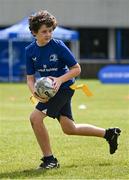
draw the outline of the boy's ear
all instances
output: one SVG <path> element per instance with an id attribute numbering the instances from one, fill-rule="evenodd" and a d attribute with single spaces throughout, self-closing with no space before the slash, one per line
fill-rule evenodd
<path id="1" fill-rule="evenodd" d="M 33 31 L 31 32 L 33 36 L 36 36 L 36 33 Z"/>

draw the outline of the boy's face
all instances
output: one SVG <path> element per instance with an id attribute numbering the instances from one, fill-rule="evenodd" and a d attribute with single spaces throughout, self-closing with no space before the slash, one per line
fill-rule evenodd
<path id="1" fill-rule="evenodd" d="M 53 28 L 54 27 L 47 27 L 46 25 L 42 25 L 38 31 L 37 33 L 33 33 L 35 36 L 38 42 L 42 44 L 42 43 L 45 44 L 49 42 L 52 36 Z"/>

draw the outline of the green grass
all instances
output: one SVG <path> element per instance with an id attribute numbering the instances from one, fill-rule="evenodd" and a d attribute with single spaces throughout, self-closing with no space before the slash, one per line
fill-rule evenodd
<path id="1" fill-rule="evenodd" d="M 51 142 L 54 154 L 59 159 L 61 166 L 59 169 L 55 170 L 42 171 L 38 172 L 34 169 L 40 164 L 41 152 L 34 135 L 29 120 L 29 115 L 34 107 L 29 101 L 30 94 L 26 84 L 0 84 L 0 167 L 0 179 L 129 179 L 129 102 L 129 86 L 125 85 L 104 85 L 99 83 L 99 81 L 91 80 L 87 81 L 76 82 L 79 83 L 86 82 L 94 94 L 94 96 L 89 98 L 84 95 L 82 91 L 77 90 L 73 98 L 73 112 L 74 118 L 77 123 L 87 123 L 106 128 L 109 127 L 119 126 L 122 130 L 119 143 L 119 150 L 113 155 L 109 154 L 107 142 L 101 138 L 70 136 L 64 135 L 57 121 L 49 118 L 46 118 L 45 122 L 50 134 Z M 83 110 L 79 110 L 78 107 L 81 104 L 86 105 L 87 109 Z"/>

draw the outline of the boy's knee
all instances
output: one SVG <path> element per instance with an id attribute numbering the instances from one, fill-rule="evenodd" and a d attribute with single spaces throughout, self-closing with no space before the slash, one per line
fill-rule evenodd
<path id="1" fill-rule="evenodd" d="M 36 118 L 34 114 L 35 113 L 31 113 L 30 118 L 31 125 L 33 125 L 35 123 L 36 119 Z"/>
<path id="2" fill-rule="evenodd" d="M 63 129 L 64 134 L 68 135 L 72 135 L 72 133 L 70 131 Z"/>
<path id="3" fill-rule="evenodd" d="M 76 126 L 73 121 L 64 116 L 61 116 L 60 118 L 60 122 L 63 132 L 68 135 L 75 135 L 76 133 Z"/>
<path id="4" fill-rule="evenodd" d="M 68 128 L 70 129 L 66 128 L 62 128 L 63 132 L 67 135 L 75 135 L 76 133 L 76 129 L 74 128 Z"/>
<path id="5" fill-rule="evenodd" d="M 30 116 L 30 120 L 32 127 L 35 125 L 37 125 L 41 124 L 43 119 L 44 119 L 45 116 L 41 115 L 43 116 L 36 114 L 38 113 L 32 112 Z"/>

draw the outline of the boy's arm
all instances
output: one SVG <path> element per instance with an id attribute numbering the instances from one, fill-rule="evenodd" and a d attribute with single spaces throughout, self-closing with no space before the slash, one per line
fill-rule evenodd
<path id="1" fill-rule="evenodd" d="M 35 75 L 27 75 L 27 84 L 30 90 L 34 97 L 38 99 L 39 101 L 44 103 L 48 101 L 48 98 L 44 98 L 44 99 L 39 96 L 38 95 L 35 91 L 34 85 L 36 80 L 34 76 Z"/>
<path id="2" fill-rule="evenodd" d="M 77 62 L 77 64 L 71 67 L 69 71 L 65 74 L 57 78 L 53 77 L 52 77 L 54 81 L 54 87 L 58 92 L 59 87 L 60 89 L 61 84 L 73 78 L 78 76 L 81 72 L 81 68 L 79 64 Z"/>
<path id="3" fill-rule="evenodd" d="M 32 94 L 34 95 L 35 89 L 34 88 L 35 80 L 36 82 L 34 75 L 27 75 L 27 84 Z"/>
<path id="4" fill-rule="evenodd" d="M 65 74 L 59 77 L 59 78 L 61 81 L 63 83 L 73 78 L 78 76 L 81 72 L 81 68 L 79 64 L 77 62 L 77 64 L 71 67 L 69 71 Z"/>

